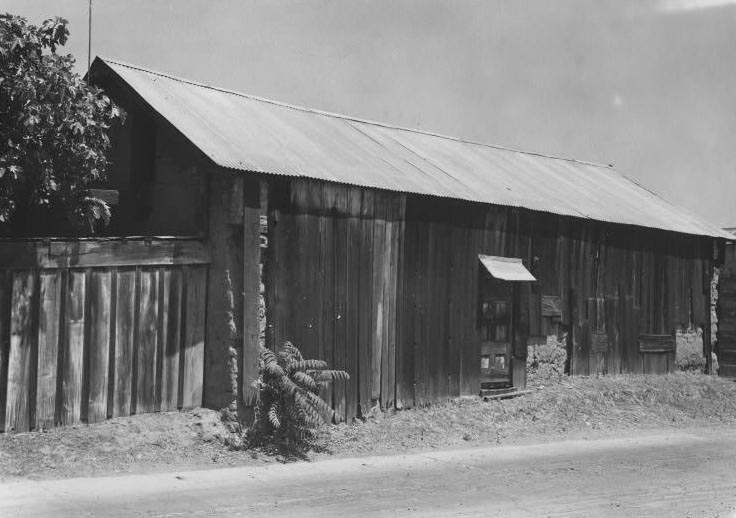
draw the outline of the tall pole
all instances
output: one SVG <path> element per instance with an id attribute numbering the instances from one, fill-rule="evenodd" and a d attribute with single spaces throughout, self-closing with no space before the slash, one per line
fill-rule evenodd
<path id="1" fill-rule="evenodd" d="M 88 7 L 88 75 L 91 65 L 91 42 L 92 20 L 92 0 L 89 0 Z"/>

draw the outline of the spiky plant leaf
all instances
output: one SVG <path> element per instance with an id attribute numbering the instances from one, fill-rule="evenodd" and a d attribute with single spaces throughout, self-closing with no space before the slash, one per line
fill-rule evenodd
<path id="1" fill-rule="evenodd" d="M 308 360 L 294 361 L 293 368 L 296 370 L 304 371 L 311 370 L 322 370 L 327 368 L 327 362 L 320 360 L 310 359 Z"/>
<path id="2" fill-rule="evenodd" d="M 303 388 L 312 391 L 320 389 L 312 376 L 305 372 L 301 371 L 296 371 L 293 375 L 293 379 L 299 386 Z"/>
<path id="3" fill-rule="evenodd" d="M 321 382 L 326 381 L 328 382 L 341 380 L 346 381 L 350 378 L 348 373 L 344 371 L 340 370 L 322 370 L 320 371 L 316 371 L 311 375 L 315 381 Z"/>
<path id="4" fill-rule="evenodd" d="M 330 405 L 319 397 L 319 389 L 335 380 L 346 380 L 350 378 L 346 372 L 338 370 L 328 370 L 326 362 L 319 360 L 304 359 L 299 349 L 290 342 L 286 342 L 278 352 L 263 348 L 260 352 L 259 361 L 259 378 L 251 385 L 258 391 L 256 413 L 256 427 L 264 438 L 290 447 L 305 448 L 308 440 L 313 437 L 313 430 L 320 425 L 333 419 L 334 413 Z"/>
<path id="5" fill-rule="evenodd" d="M 268 412 L 268 417 L 271 424 L 275 429 L 279 429 L 281 426 L 281 422 L 279 418 L 280 410 L 278 402 L 273 402 Z"/>

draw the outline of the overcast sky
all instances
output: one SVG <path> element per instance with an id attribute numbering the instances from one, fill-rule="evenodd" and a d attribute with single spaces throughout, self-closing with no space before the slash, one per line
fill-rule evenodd
<path id="1" fill-rule="evenodd" d="M 722 226 L 736 226 L 736 0 L 547 0 L 543 1 L 319 0 L 93 0 L 92 53 L 215 85 L 292 103 L 511 147 L 615 165 L 617 169 L 673 202 Z M 87 62 L 87 0 L 0 0 L 0 10 L 26 16 L 33 24 L 58 14 L 70 20 L 71 38 L 66 50 L 76 56 L 82 72 Z"/>

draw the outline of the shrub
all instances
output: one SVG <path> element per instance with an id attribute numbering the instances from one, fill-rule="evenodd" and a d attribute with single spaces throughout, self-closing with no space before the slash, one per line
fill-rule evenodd
<path id="1" fill-rule="evenodd" d="M 564 374 L 567 354 L 564 341 L 559 341 L 555 335 L 549 335 L 545 344 L 532 345 L 528 347 L 527 364 L 528 382 L 531 384 L 559 380 Z"/>
<path id="2" fill-rule="evenodd" d="M 259 377 L 252 383 L 257 392 L 256 418 L 252 429 L 252 442 L 270 444 L 291 452 L 302 451 L 307 448 L 316 428 L 323 423 L 331 422 L 335 411 L 319 395 L 320 389 L 333 381 L 350 379 L 348 373 L 341 370 L 329 370 L 325 361 L 310 359 L 304 359 L 299 349 L 290 342 L 286 342 L 279 352 L 275 352 L 266 348 L 261 348 L 259 356 Z"/>
<path id="3" fill-rule="evenodd" d="M 703 332 L 701 328 L 691 329 L 684 331 L 678 330 L 676 336 L 676 365 L 678 369 L 682 371 L 703 372 L 706 366 L 706 359 L 703 353 Z"/>

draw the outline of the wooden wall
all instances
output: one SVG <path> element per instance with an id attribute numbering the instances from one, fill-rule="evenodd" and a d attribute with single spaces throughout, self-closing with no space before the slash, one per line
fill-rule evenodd
<path id="1" fill-rule="evenodd" d="M 582 375 L 630 372 L 664 373 L 674 369 L 674 332 L 692 325 L 709 329 L 709 294 L 712 240 L 516 209 L 418 197 L 408 197 L 406 218 L 403 302 L 399 312 L 397 398 L 405 404 L 419 404 L 477 392 L 479 385 L 477 317 L 479 254 L 519 257 L 539 281 L 521 284 L 518 334 L 514 338 L 513 378 L 515 386 L 523 385 L 527 342 L 537 342 L 554 327 L 567 332 L 571 373 Z M 543 317 L 542 300 L 555 299 L 561 313 L 552 323 Z"/>
<path id="2" fill-rule="evenodd" d="M 736 246 L 733 242 L 726 245 L 725 250 L 725 260 L 720 275 L 718 301 L 718 350 L 719 374 L 722 376 L 736 378 Z"/>
<path id="3" fill-rule="evenodd" d="M 205 288 L 208 256 L 201 242 L 181 240 L 132 240 L 103 239 L 66 241 L 0 241 L 0 431 L 21 431 L 44 429 L 58 424 L 91 423 L 115 416 L 199 406 L 202 399 Z"/>
<path id="4" fill-rule="evenodd" d="M 269 209 L 270 219 L 265 278 L 268 326 L 267 343 L 278 345 L 289 339 L 300 348 L 305 356 L 327 360 L 333 367 L 347 370 L 352 378 L 347 382 L 339 382 L 324 396 L 331 400 L 340 419 L 351 418 L 377 404 L 388 408 L 395 404 L 396 316 L 401 257 L 401 235 L 403 231 L 403 195 L 309 181 L 295 180 L 285 184 L 270 183 Z"/>
<path id="5" fill-rule="evenodd" d="M 323 359 L 351 373 L 351 380 L 328 393 L 340 417 L 349 419 L 377 403 L 384 407 L 407 407 L 479 392 L 479 368 L 477 308 L 480 267 L 478 254 L 520 257 L 539 282 L 521 285 L 512 360 L 514 385 L 524 386 L 526 346 L 554 329 L 566 331 L 571 373 L 669 372 L 674 368 L 674 332 L 691 324 L 709 329 L 708 296 L 712 250 L 710 239 L 503 207 L 379 191 L 303 180 L 269 181 L 269 245 L 265 262 L 270 346 L 292 340 L 309 356 Z M 543 316 L 542 301 L 553 301 L 560 314 L 553 319 Z"/>
<path id="6" fill-rule="evenodd" d="M 406 214 L 405 251 L 402 302 L 399 314 L 398 400 L 405 406 L 421 405 L 463 395 L 479 394 L 480 386 L 480 366 L 478 326 L 478 287 L 480 276 L 479 254 L 518 257 L 526 257 L 529 249 L 529 238 L 516 232 L 518 218 L 511 209 L 420 197 L 408 197 Z M 514 385 L 523 387 L 525 380 L 526 334 L 521 326 L 516 327 L 521 333 L 513 337 L 512 371 Z M 526 320 L 528 283 L 520 286 L 524 306 L 517 308 L 516 315 Z"/>

